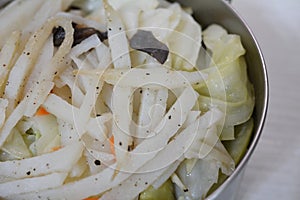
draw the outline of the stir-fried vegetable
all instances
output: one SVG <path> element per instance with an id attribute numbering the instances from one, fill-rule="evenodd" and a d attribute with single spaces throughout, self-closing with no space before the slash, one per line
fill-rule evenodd
<path id="1" fill-rule="evenodd" d="M 0 199 L 83 199 L 87 200 L 102 199 L 127 200 L 178 199 L 202 199 L 230 175 L 245 153 L 250 139 L 253 126 L 251 118 L 254 105 L 254 89 L 248 79 L 246 62 L 243 56 L 245 52 L 239 36 L 229 33 L 220 26 L 213 24 L 203 31 L 201 27 L 186 9 L 182 9 L 179 4 L 153 0 L 39 0 L 15 0 L 0 11 Z"/>

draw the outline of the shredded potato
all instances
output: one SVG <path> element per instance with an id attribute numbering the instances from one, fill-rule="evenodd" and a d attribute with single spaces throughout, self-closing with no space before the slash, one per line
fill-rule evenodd
<path id="1" fill-rule="evenodd" d="M 219 171 L 229 177 L 234 170 L 236 161 L 223 145 L 223 140 L 235 142 L 235 127 L 250 120 L 254 105 L 254 95 L 253 88 L 247 77 L 247 67 L 243 56 L 245 51 L 238 36 L 229 33 L 219 25 L 211 25 L 204 31 L 188 12 L 177 3 L 154 0 L 101 0 L 97 1 L 83 0 L 15 0 L 0 11 L 0 198 L 16 200 L 37 199 L 79 199 L 143 199 L 145 194 L 150 195 L 152 191 L 177 199 L 194 199 L 205 198 L 213 184 L 218 182 Z M 171 190 L 162 189 L 165 184 L 170 184 Z M 201 190 L 195 189 L 194 185 L 199 185 Z M 203 42 L 207 51 L 203 51 Z"/>

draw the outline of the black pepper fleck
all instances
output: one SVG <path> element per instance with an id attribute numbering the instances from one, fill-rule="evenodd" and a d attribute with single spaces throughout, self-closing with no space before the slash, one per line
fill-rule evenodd
<path id="1" fill-rule="evenodd" d="M 189 191 L 189 190 L 187 188 L 182 191 L 187 192 Z"/>
<path id="2" fill-rule="evenodd" d="M 28 172 L 25 173 L 29 176 L 31 173 L 29 170 Z"/>
<path id="3" fill-rule="evenodd" d="M 96 160 L 95 159 L 94 164 L 97 166 L 101 165 L 101 161 L 100 160 Z"/>
<path id="4" fill-rule="evenodd" d="M 168 116 L 168 120 L 169 119 L 173 118 L 170 116 L 172 115 Z"/>

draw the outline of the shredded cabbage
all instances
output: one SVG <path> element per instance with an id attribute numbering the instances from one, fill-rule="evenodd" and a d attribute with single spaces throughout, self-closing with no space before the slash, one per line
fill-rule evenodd
<path id="1" fill-rule="evenodd" d="M 91 197 L 102 199 L 154 199 L 161 195 L 173 199 L 204 199 L 216 182 L 224 180 L 219 174 L 230 176 L 244 153 L 250 137 L 253 124 L 251 118 L 254 105 L 254 94 L 253 87 L 248 79 L 246 62 L 244 57 L 245 51 L 238 35 L 230 34 L 221 26 L 214 24 L 202 31 L 202 27 L 193 19 L 188 9 L 184 9 L 177 3 L 154 0 L 74 0 L 43 0 L 39 1 L 27 0 L 17 0 L 0 10 L 0 195 L 0 199 L 85 199 Z"/>

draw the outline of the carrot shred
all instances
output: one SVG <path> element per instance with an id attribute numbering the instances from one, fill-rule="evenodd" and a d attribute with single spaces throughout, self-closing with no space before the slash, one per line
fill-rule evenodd
<path id="1" fill-rule="evenodd" d="M 91 197 L 83 199 L 84 200 L 98 200 L 100 198 L 96 197 Z"/>
<path id="2" fill-rule="evenodd" d="M 36 116 L 41 116 L 50 114 L 47 110 L 42 107 L 40 107 L 36 113 Z"/>
<path id="3" fill-rule="evenodd" d="M 112 136 L 109 138 L 110 148 L 111 152 L 115 155 L 114 141 L 114 136 Z"/>
<path id="4" fill-rule="evenodd" d="M 51 149 L 53 152 L 58 150 L 62 148 L 61 146 L 56 146 Z"/>

